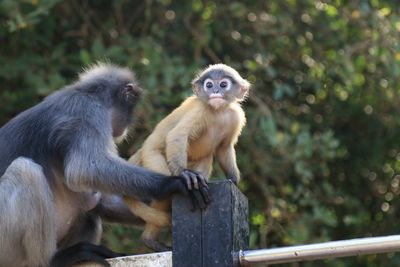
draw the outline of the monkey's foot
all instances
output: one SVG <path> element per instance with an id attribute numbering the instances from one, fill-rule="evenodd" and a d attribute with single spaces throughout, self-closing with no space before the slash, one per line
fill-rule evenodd
<path id="1" fill-rule="evenodd" d="M 152 239 L 142 238 L 143 243 L 149 248 L 155 251 L 156 252 L 160 252 L 171 251 L 172 247 L 168 246 L 167 245 L 163 243 Z"/>
<path id="2" fill-rule="evenodd" d="M 50 266 L 63 267 L 74 266 L 79 263 L 86 262 L 95 262 L 103 266 L 111 266 L 105 259 L 110 258 L 125 256 L 125 254 L 116 253 L 105 247 L 89 243 L 90 242 L 81 242 L 74 245 L 63 250 L 58 251 L 55 255 L 51 262 Z"/>

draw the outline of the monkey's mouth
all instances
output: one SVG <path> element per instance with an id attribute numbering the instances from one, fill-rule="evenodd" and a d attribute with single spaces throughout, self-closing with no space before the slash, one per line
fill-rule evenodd
<path id="1" fill-rule="evenodd" d="M 223 99 L 223 96 L 220 94 L 211 94 L 209 98 L 212 99 Z"/>

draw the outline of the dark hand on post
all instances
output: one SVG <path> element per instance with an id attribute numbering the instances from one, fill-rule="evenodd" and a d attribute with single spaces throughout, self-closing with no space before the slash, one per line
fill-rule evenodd
<path id="1" fill-rule="evenodd" d="M 198 172 L 193 170 L 185 169 L 179 174 L 184 180 L 192 202 L 192 212 L 198 207 L 203 211 L 211 201 L 211 199 L 209 195 L 208 186 L 207 182 L 204 176 L 203 176 Z"/>
<path id="2" fill-rule="evenodd" d="M 162 178 L 162 184 L 159 188 L 160 190 L 155 196 L 156 199 L 163 199 L 175 193 L 180 193 L 186 196 L 191 198 L 193 209 L 192 207 L 193 212 L 198 206 L 203 211 L 211 201 L 209 194 L 208 187 L 207 183 L 204 177 L 200 174 L 192 170 L 184 169 L 180 174 L 180 176 L 171 176 L 167 178 Z"/>

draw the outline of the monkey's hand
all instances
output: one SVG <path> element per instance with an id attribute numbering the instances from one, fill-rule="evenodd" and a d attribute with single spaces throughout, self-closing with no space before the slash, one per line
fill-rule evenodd
<path id="1" fill-rule="evenodd" d="M 185 179 L 187 186 L 189 190 L 192 190 L 192 188 L 199 190 L 199 184 L 200 184 L 205 187 L 208 188 L 207 182 L 205 178 L 199 172 L 192 170 L 188 169 L 184 169 L 179 175 Z"/>
<path id="2" fill-rule="evenodd" d="M 232 175 L 225 178 L 228 179 L 226 180 L 233 182 L 236 186 L 238 182 L 238 178 L 236 176 Z"/>
<path id="3" fill-rule="evenodd" d="M 172 176 L 168 178 L 163 180 L 164 185 L 161 187 L 163 192 L 159 194 L 160 198 L 164 198 L 160 196 L 167 196 L 174 193 L 181 193 L 190 198 L 192 202 L 193 209 L 194 211 L 197 207 L 204 210 L 211 201 L 211 199 L 209 195 L 208 186 L 204 178 L 199 173 L 189 170 L 185 170 L 180 173 L 180 176 Z"/>
<path id="4" fill-rule="evenodd" d="M 90 262 L 95 262 L 102 266 L 110 266 L 110 264 L 104 259 L 117 257 L 124 256 L 124 254 L 117 253 L 112 251 L 106 247 L 92 244 L 88 242 L 80 242 L 76 244 L 63 250 L 58 251 L 55 255 L 50 264 L 51 267 L 64 267 L 75 266 L 75 264 L 87 261 Z"/>
<path id="5" fill-rule="evenodd" d="M 192 203 L 192 211 L 196 210 L 196 207 L 199 207 L 203 211 L 211 201 L 208 191 L 208 185 L 206 180 L 204 176 L 202 176 L 199 172 L 192 170 L 188 169 L 184 169 L 179 175 L 184 178 Z"/>

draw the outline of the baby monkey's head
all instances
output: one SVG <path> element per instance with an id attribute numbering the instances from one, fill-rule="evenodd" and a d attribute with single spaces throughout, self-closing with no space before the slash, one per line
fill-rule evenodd
<path id="1" fill-rule="evenodd" d="M 227 105 L 232 102 L 239 102 L 243 100 L 247 94 L 250 84 L 246 79 L 242 78 L 236 70 L 224 64 L 214 64 L 216 65 L 211 65 L 207 68 L 199 73 L 192 82 L 193 90 L 194 94 L 200 99 L 215 109 L 219 109 Z"/>

